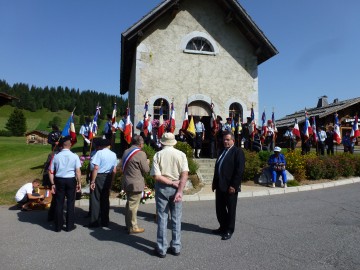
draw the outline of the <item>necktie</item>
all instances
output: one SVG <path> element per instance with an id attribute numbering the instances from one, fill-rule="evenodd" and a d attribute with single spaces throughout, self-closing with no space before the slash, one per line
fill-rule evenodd
<path id="1" fill-rule="evenodd" d="M 225 156 L 226 156 L 227 153 L 229 149 L 225 149 L 219 158 L 217 162 L 218 164 L 218 172 L 220 172 L 221 166 Z"/>

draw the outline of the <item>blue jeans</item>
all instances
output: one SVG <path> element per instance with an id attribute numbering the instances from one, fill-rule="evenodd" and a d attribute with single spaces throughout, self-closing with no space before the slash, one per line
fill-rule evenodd
<path id="1" fill-rule="evenodd" d="M 167 230 L 168 214 L 170 209 L 171 216 L 171 220 L 172 240 L 170 246 L 176 253 L 180 252 L 181 248 L 181 228 L 182 206 L 182 202 L 173 203 L 174 197 L 177 190 L 173 187 L 160 183 L 156 182 L 155 187 L 155 192 L 156 208 L 158 228 L 157 229 L 157 249 L 160 254 L 166 254 L 168 246 L 167 237 Z"/>
<path id="2" fill-rule="evenodd" d="M 272 170 L 272 182 L 275 183 L 276 183 L 277 177 L 279 175 L 283 176 L 282 177 L 283 183 L 286 183 L 287 181 L 286 171 L 285 170 L 279 171 Z"/>

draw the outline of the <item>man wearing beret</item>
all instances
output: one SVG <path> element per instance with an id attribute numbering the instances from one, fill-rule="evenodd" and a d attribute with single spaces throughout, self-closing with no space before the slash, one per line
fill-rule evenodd
<path id="1" fill-rule="evenodd" d="M 81 173 L 80 169 L 81 165 L 79 157 L 70 151 L 71 145 L 71 136 L 66 136 L 59 141 L 62 148 L 61 152 L 54 156 L 53 162 L 50 164 L 49 177 L 52 188 L 52 193 L 56 195 L 55 224 L 55 232 L 61 232 L 63 225 L 63 209 L 65 198 L 67 199 L 66 222 L 66 231 L 72 231 L 77 227 L 74 225 L 75 215 L 75 192 L 81 190 Z"/>

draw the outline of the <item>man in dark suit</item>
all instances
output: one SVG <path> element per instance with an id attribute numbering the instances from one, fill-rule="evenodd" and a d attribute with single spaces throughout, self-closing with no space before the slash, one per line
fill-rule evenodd
<path id="1" fill-rule="evenodd" d="M 215 169 L 212 186 L 212 191 L 216 190 L 216 214 L 220 227 L 212 232 L 222 236 L 221 240 L 226 240 L 230 239 L 234 231 L 235 226 L 236 210 L 238 194 L 243 176 L 245 165 L 245 158 L 244 153 L 241 148 L 237 148 L 235 145 L 235 140 L 233 132 L 224 132 L 223 135 L 224 150 L 217 159 Z"/>

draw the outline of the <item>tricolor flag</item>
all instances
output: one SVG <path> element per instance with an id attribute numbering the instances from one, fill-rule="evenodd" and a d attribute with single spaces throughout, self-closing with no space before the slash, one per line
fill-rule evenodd
<path id="1" fill-rule="evenodd" d="M 311 137 L 309 136 L 312 135 L 312 131 L 308 117 L 308 114 L 305 110 L 305 117 L 304 128 L 303 133 L 306 141 L 307 140 Z"/>
<path id="2" fill-rule="evenodd" d="M 127 113 L 126 124 L 124 128 L 124 138 L 127 143 L 130 144 L 132 139 L 132 123 L 130 117 L 130 108 L 127 108 Z"/>
<path id="3" fill-rule="evenodd" d="M 338 114 L 336 113 L 335 112 L 334 126 L 334 130 L 333 141 L 337 143 L 338 144 L 342 143 L 341 142 L 341 137 L 340 126 L 338 118 Z"/>
<path id="4" fill-rule="evenodd" d="M 262 115 L 262 123 L 261 138 L 261 142 L 264 142 L 265 140 L 265 139 L 267 132 L 267 126 L 265 125 L 266 121 L 266 118 L 265 109 Z"/>
<path id="5" fill-rule="evenodd" d="M 159 115 L 160 113 L 159 122 L 158 134 L 158 138 L 161 138 L 163 134 L 165 131 L 164 125 L 163 114 L 163 108 L 161 105 L 160 110 Z"/>
<path id="6" fill-rule="evenodd" d="M 188 106 L 186 103 L 185 107 L 184 118 L 182 126 L 181 130 L 182 129 L 184 131 L 186 131 L 189 125 L 188 114 Z"/>
<path id="7" fill-rule="evenodd" d="M 117 105 L 118 104 L 114 103 L 114 107 L 113 109 L 111 122 L 112 124 L 112 132 L 116 132 L 114 131 L 116 130 L 114 124 L 115 126 L 116 121 Z"/>
<path id="8" fill-rule="evenodd" d="M 301 138 L 298 122 L 296 117 L 295 120 L 294 126 L 292 132 L 294 136 L 295 136 L 297 140 L 301 139 Z"/>
<path id="9" fill-rule="evenodd" d="M 171 104 L 171 108 L 170 117 L 169 126 L 168 128 L 169 132 L 174 133 L 175 129 L 175 111 L 173 101 Z"/>
<path id="10" fill-rule="evenodd" d="M 143 131 L 145 136 L 149 135 L 148 134 L 148 125 L 149 127 L 148 118 L 149 120 L 148 115 L 148 101 L 146 101 L 144 107 L 145 113 L 144 111 L 143 127 Z"/>
<path id="11" fill-rule="evenodd" d="M 254 113 L 253 106 L 251 109 L 251 122 L 248 128 L 249 130 L 249 134 L 251 137 L 252 139 L 254 135 L 255 134 L 256 126 Z"/>
<path id="12" fill-rule="evenodd" d="M 98 117 L 100 114 L 100 108 L 102 107 L 98 106 L 96 108 L 96 112 L 94 116 L 93 121 L 90 123 L 89 128 L 89 140 L 93 139 L 94 137 L 95 135 L 96 137 L 98 127 L 97 123 Z"/>
<path id="13" fill-rule="evenodd" d="M 217 133 L 218 129 L 218 124 L 216 120 L 216 116 L 213 110 L 214 106 L 213 102 L 212 104 L 211 102 L 211 111 L 212 109 L 211 118 L 210 125 L 212 130 L 212 134 L 215 135 Z"/>
<path id="14" fill-rule="evenodd" d="M 314 142 L 318 142 L 318 138 L 319 139 L 317 135 L 317 130 L 315 116 L 313 116 L 312 119 L 313 119 L 312 130 L 313 138 Z"/>
<path id="15" fill-rule="evenodd" d="M 275 143 L 277 135 L 278 131 L 276 125 L 274 113 L 274 110 L 272 113 L 272 122 L 274 133 L 273 140 Z"/>
<path id="16" fill-rule="evenodd" d="M 353 124 L 350 136 L 351 140 L 355 139 L 360 136 L 360 132 L 358 128 L 358 117 L 356 114 L 355 119 L 354 124 Z"/>
<path id="17" fill-rule="evenodd" d="M 190 135 L 190 136 L 194 138 L 195 136 L 195 126 L 193 117 L 191 114 L 191 117 L 189 125 L 187 129 L 187 131 Z"/>
<path id="18" fill-rule="evenodd" d="M 71 145 L 74 145 L 77 141 L 76 133 L 75 128 L 73 117 L 73 113 L 71 113 L 71 114 L 64 128 L 63 128 L 61 136 L 65 137 L 66 136 L 70 136 L 71 138 Z"/>

